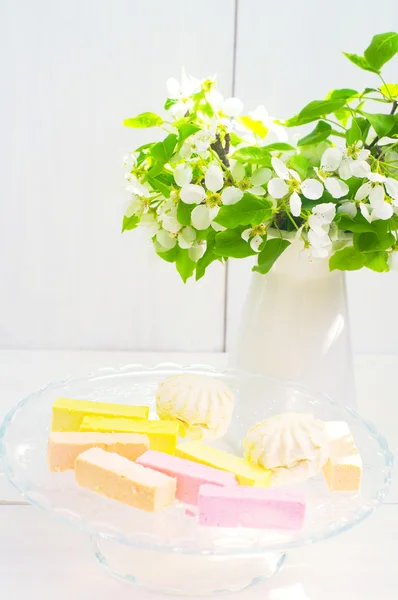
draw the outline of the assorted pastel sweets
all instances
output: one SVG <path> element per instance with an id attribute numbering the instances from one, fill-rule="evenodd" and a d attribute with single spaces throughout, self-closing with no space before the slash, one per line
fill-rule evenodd
<path id="1" fill-rule="evenodd" d="M 244 459 L 215 448 L 206 445 L 200 442 L 186 442 L 177 446 L 176 451 L 177 456 L 207 465 L 218 469 L 227 471 L 233 474 L 241 485 L 252 486 L 269 487 L 271 479 L 271 473 L 263 468 L 253 464 Z"/>
<path id="2" fill-rule="evenodd" d="M 83 432 L 52 432 L 49 437 L 48 446 L 48 463 L 51 471 L 64 471 L 74 469 L 76 458 L 85 451 L 93 447 L 97 447 L 120 455 L 130 460 L 134 461 L 149 449 L 149 437 L 139 434 Z"/>
<path id="3" fill-rule="evenodd" d="M 175 420 L 179 423 L 180 436 L 196 440 L 210 440 L 222 437 L 227 431 L 230 424 L 235 402 L 233 393 L 223 381 L 215 377 L 190 373 L 172 375 L 159 385 L 156 396 L 157 413 L 160 419 Z"/>
<path id="4" fill-rule="evenodd" d="M 53 405 L 52 412 L 52 431 L 79 431 L 82 421 L 85 416 L 93 416 L 104 417 L 108 416 L 142 420 L 148 418 L 149 412 L 149 407 L 145 406 L 135 406 L 120 404 L 97 402 L 81 400 L 75 400 L 63 398 L 58 398 Z"/>
<path id="5" fill-rule="evenodd" d="M 193 374 L 171 376 L 159 386 L 156 398 L 158 419 L 149 419 L 149 407 L 58 398 L 53 405 L 52 429 L 48 444 L 48 462 L 50 470 L 60 472 L 74 469 L 77 483 L 83 487 L 141 510 L 157 512 L 177 501 L 198 507 L 198 523 L 207 527 L 233 527 L 299 530 L 304 524 L 306 503 L 304 496 L 275 487 L 302 481 L 322 471 L 331 492 L 358 491 L 361 483 L 362 461 L 346 422 L 322 422 L 309 413 L 287 413 L 273 416 L 251 427 L 243 441 L 243 456 L 239 457 L 207 444 L 206 441 L 221 437 L 227 432 L 234 407 L 234 399 L 231 391 L 222 381 L 215 378 Z M 191 440 L 178 443 L 179 436 Z"/>
<path id="6" fill-rule="evenodd" d="M 161 472 L 175 478 L 177 483 L 176 498 L 183 502 L 194 505 L 198 505 L 198 496 L 202 485 L 209 484 L 220 486 L 237 486 L 237 481 L 233 474 L 204 465 L 156 451 L 150 450 L 137 458 L 137 463 Z"/>
<path id="7" fill-rule="evenodd" d="M 222 487 L 211 485 L 205 485 L 200 488 L 199 499 L 199 524 L 206 526 L 219 527 L 237 527 L 294 530 L 300 530 L 304 523 L 306 503 L 303 495 L 246 486 L 232 486 Z"/>
<path id="8" fill-rule="evenodd" d="M 88 432 L 95 432 L 134 433 L 146 435 L 149 439 L 151 449 L 173 454 L 175 453 L 179 427 L 175 421 L 145 420 L 139 420 L 124 418 L 111 418 L 91 416 L 87 416 L 83 418 L 79 431 Z"/>
<path id="9" fill-rule="evenodd" d="M 172 504 L 175 500 L 176 486 L 175 479 L 157 471 L 146 468 L 115 453 L 108 452 L 100 448 L 90 448 L 77 457 L 75 467 L 75 475 L 77 483 L 81 486 L 139 509 L 151 512 L 156 512 Z"/>
<path id="10" fill-rule="evenodd" d="M 329 457 L 327 462 L 323 469 L 324 476 L 331 491 L 356 491 L 360 489 L 362 470 L 362 460 L 352 435 L 346 422 L 328 422 L 326 425 L 326 433 L 328 438 L 329 448 Z"/>

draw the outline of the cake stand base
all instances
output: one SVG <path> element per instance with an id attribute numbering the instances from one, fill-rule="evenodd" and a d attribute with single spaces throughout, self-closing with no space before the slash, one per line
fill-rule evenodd
<path id="1" fill-rule="evenodd" d="M 200 555 L 162 552 L 154 550 L 149 550 L 133 547 L 94 535 L 91 539 L 96 557 L 100 564 L 113 576 L 147 589 L 173 595 L 200 596 L 223 592 L 239 591 L 272 577 L 281 569 L 286 557 L 284 553 L 277 552 L 256 556 L 245 554 L 229 556 Z"/>

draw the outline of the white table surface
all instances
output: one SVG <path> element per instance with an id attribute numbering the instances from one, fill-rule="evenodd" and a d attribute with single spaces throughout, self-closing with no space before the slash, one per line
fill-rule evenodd
<path id="1" fill-rule="evenodd" d="M 55 522 L 37 510 L 25 504 L 19 494 L 0 475 L 0 600 L 46 600 L 55 597 L 59 600 L 106 600 L 110 598 L 142 600 L 151 599 L 161 600 L 159 596 L 113 580 L 98 567 L 92 555 L 87 537 Z M 336 538 L 315 546 L 302 549 L 290 554 L 285 568 L 273 580 L 238 594 L 223 595 L 225 599 L 240 598 L 244 600 L 351 600 L 397 599 L 398 587 L 395 569 L 398 552 L 398 486 L 395 481 L 386 503 L 370 518 L 358 527 Z M 226 356 L 222 354 L 168 354 L 120 352 L 0 351 L 0 420 L 19 399 L 49 380 L 62 378 L 69 374 L 83 374 L 100 367 L 139 363 L 149 365 L 164 361 L 171 361 L 183 364 L 206 363 L 222 368 L 226 365 Z M 379 430 L 387 437 L 393 452 L 398 452 L 398 409 L 396 396 L 398 364 L 398 356 L 361 356 L 356 359 L 358 407 L 363 416 L 375 422 Z"/>

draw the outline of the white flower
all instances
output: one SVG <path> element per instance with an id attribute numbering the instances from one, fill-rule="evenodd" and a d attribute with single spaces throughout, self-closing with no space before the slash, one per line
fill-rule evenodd
<path id="1" fill-rule="evenodd" d="M 190 160 L 193 153 L 203 158 L 207 158 L 210 145 L 215 141 L 217 129 L 217 121 L 213 118 L 208 124 L 204 124 L 202 129 L 189 137 L 184 143 L 178 154 L 185 160 Z"/>
<path id="2" fill-rule="evenodd" d="M 394 214 L 394 209 L 398 209 L 398 181 L 392 178 L 376 173 L 370 172 L 367 176 L 368 181 L 362 184 L 355 194 L 355 199 L 362 201 L 368 198 L 373 211 L 370 213 L 368 207 L 360 206 L 361 211 L 364 217 L 368 220 L 367 213 L 372 220 L 378 219 L 385 220 L 389 219 Z M 385 194 L 388 194 L 387 199 Z"/>
<path id="3" fill-rule="evenodd" d="M 131 172 L 134 167 L 135 167 L 137 159 L 137 155 L 134 153 L 130 153 L 124 157 L 124 165 L 129 173 L 130 172 Z"/>
<path id="4" fill-rule="evenodd" d="M 207 170 L 205 176 L 205 186 L 190 183 L 192 175 L 192 173 L 184 173 L 184 180 L 190 182 L 184 184 L 181 189 L 180 194 L 181 200 L 187 204 L 197 204 L 191 214 L 191 221 L 194 227 L 199 230 L 207 229 L 212 223 L 213 219 L 217 216 L 219 209 L 218 204 L 214 202 L 214 195 L 221 190 L 224 184 L 224 175 L 219 165 L 211 164 Z M 208 197 L 209 201 L 205 202 Z"/>
<path id="5" fill-rule="evenodd" d="M 265 139 L 267 144 L 268 144 L 274 141 L 287 142 L 288 138 L 288 135 L 284 127 L 276 123 L 275 122 L 274 118 L 269 115 L 267 110 L 262 104 L 253 111 L 249 112 L 249 116 L 256 121 L 261 121 L 264 126 L 268 129 L 268 133 Z"/>
<path id="6" fill-rule="evenodd" d="M 312 210 L 312 213 L 309 218 L 308 221 L 310 228 L 314 231 L 319 235 L 323 235 L 329 231 L 329 227 L 336 215 L 336 208 L 335 204 L 330 202 L 316 205 Z"/>
<path id="7" fill-rule="evenodd" d="M 250 243 L 252 250 L 256 252 L 260 252 L 260 247 L 263 241 L 263 237 L 262 237 L 265 233 L 261 227 L 249 228 L 242 232 L 241 236 L 243 240 Z M 260 232 L 263 234 L 261 236 Z"/>
<path id="8" fill-rule="evenodd" d="M 193 244 L 191 248 L 189 248 L 188 252 L 189 258 L 195 262 L 197 262 L 203 256 L 206 251 L 207 246 L 207 242 L 204 240 Z"/>
<path id="9" fill-rule="evenodd" d="M 296 171 L 287 168 L 285 164 L 280 159 L 273 157 L 271 161 L 278 178 L 271 179 L 268 184 L 268 193 L 275 198 L 279 199 L 289 195 L 289 204 L 292 215 L 298 217 L 301 212 L 301 199 L 298 192 L 303 194 L 307 199 L 316 200 L 322 196 L 324 190 L 322 183 L 314 179 L 307 179 L 302 182 L 300 177 Z"/>
<path id="10" fill-rule="evenodd" d="M 332 173 L 338 171 L 339 176 L 344 180 L 348 179 L 353 176 L 358 177 L 364 177 L 370 172 L 370 166 L 366 161 L 370 155 L 370 151 L 366 149 L 362 149 L 359 143 L 358 144 L 351 146 L 343 151 L 337 148 L 328 148 L 321 157 L 321 169 L 326 172 Z"/>
<path id="11" fill-rule="evenodd" d="M 151 193 L 151 189 L 149 188 L 147 184 L 143 184 L 138 180 L 136 176 L 130 175 L 128 181 L 128 185 L 126 186 L 126 190 L 132 193 L 137 196 L 143 197 L 147 197 Z"/>
<path id="12" fill-rule="evenodd" d="M 191 248 L 196 238 L 196 233 L 194 229 L 188 226 L 184 227 L 178 235 L 178 243 L 180 247 L 184 249 L 188 249 Z"/>
<path id="13" fill-rule="evenodd" d="M 159 216 L 160 220 L 161 220 L 163 229 L 171 233 L 175 234 L 179 232 L 182 227 L 177 218 L 177 210 L 174 206 L 170 211 L 164 213 Z"/>
<path id="14" fill-rule="evenodd" d="M 326 189 L 331 195 L 332 197 L 337 199 L 343 197 L 349 192 L 349 188 L 347 184 L 339 178 L 335 177 L 328 172 L 318 168 L 314 167 L 318 177 L 323 183 Z"/>
<path id="15" fill-rule="evenodd" d="M 311 228 L 308 233 L 308 239 L 311 245 L 311 252 L 313 257 L 318 258 L 327 258 L 330 254 L 332 250 L 332 243 L 327 233 L 319 234 L 313 230 Z"/>
<path id="16" fill-rule="evenodd" d="M 235 160 L 231 159 L 230 162 L 230 167 L 231 173 L 236 183 L 239 185 L 245 184 L 246 191 L 259 196 L 265 195 L 265 189 L 261 186 L 268 182 L 272 175 L 272 171 L 270 169 L 261 167 L 253 172 L 251 176 L 247 178 L 246 177 L 245 169 L 242 164 Z M 243 198 L 243 192 L 239 187 L 231 186 L 227 186 L 223 191 L 221 195 L 222 201 L 224 205 L 230 205 L 235 204 Z"/>
<path id="17" fill-rule="evenodd" d="M 200 90 L 200 81 L 190 76 L 187 76 L 183 71 L 182 75 L 181 84 L 176 79 L 172 78 L 168 79 L 166 84 L 168 92 L 168 98 L 176 101 L 169 109 L 170 113 L 177 119 L 182 118 L 186 113 L 189 110 L 193 107 L 193 101 L 190 97 L 191 95 Z"/>

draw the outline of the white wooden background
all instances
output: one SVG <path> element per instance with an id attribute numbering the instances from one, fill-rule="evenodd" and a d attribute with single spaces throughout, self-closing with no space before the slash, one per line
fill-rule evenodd
<path id="1" fill-rule="evenodd" d="M 374 83 L 372 75 L 359 71 L 338 53 L 342 50 L 361 52 L 374 33 L 398 29 L 398 6 L 395 0 L 383 0 L 383 10 L 376 10 L 374 0 L 338 0 L 327 6 L 317 0 L 290 1 L 228 0 L 67 0 L 0 0 L 1 137 L 0 148 L 1 217 L 0 222 L 0 348 L 58 348 L 220 351 L 233 339 L 250 273 L 250 262 L 212 266 L 204 281 L 182 285 L 173 267 L 160 261 L 150 248 L 142 231 L 120 235 L 120 223 L 125 196 L 121 165 L 123 155 L 148 137 L 122 127 L 122 119 L 144 110 L 159 110 L 165 95 L 165 80 L 170 76 L 178 77 L 181 65 L 199 78 L 216 72 L 225 96 L 235 92 L 250 109 L 263 102 L 275 116 L 290 116 L 312 99 L 324 96 L 329 87 L 362 86 Z M 379 275 L 363 272 L 349 275 L 349 293 L 355 350 L 363 352 L 393 352 L 398 345 L 398 320 L 394 318 L 398 284 L 398 274 Z M 393 67 L 388 76 L 395 81 Z"/>

